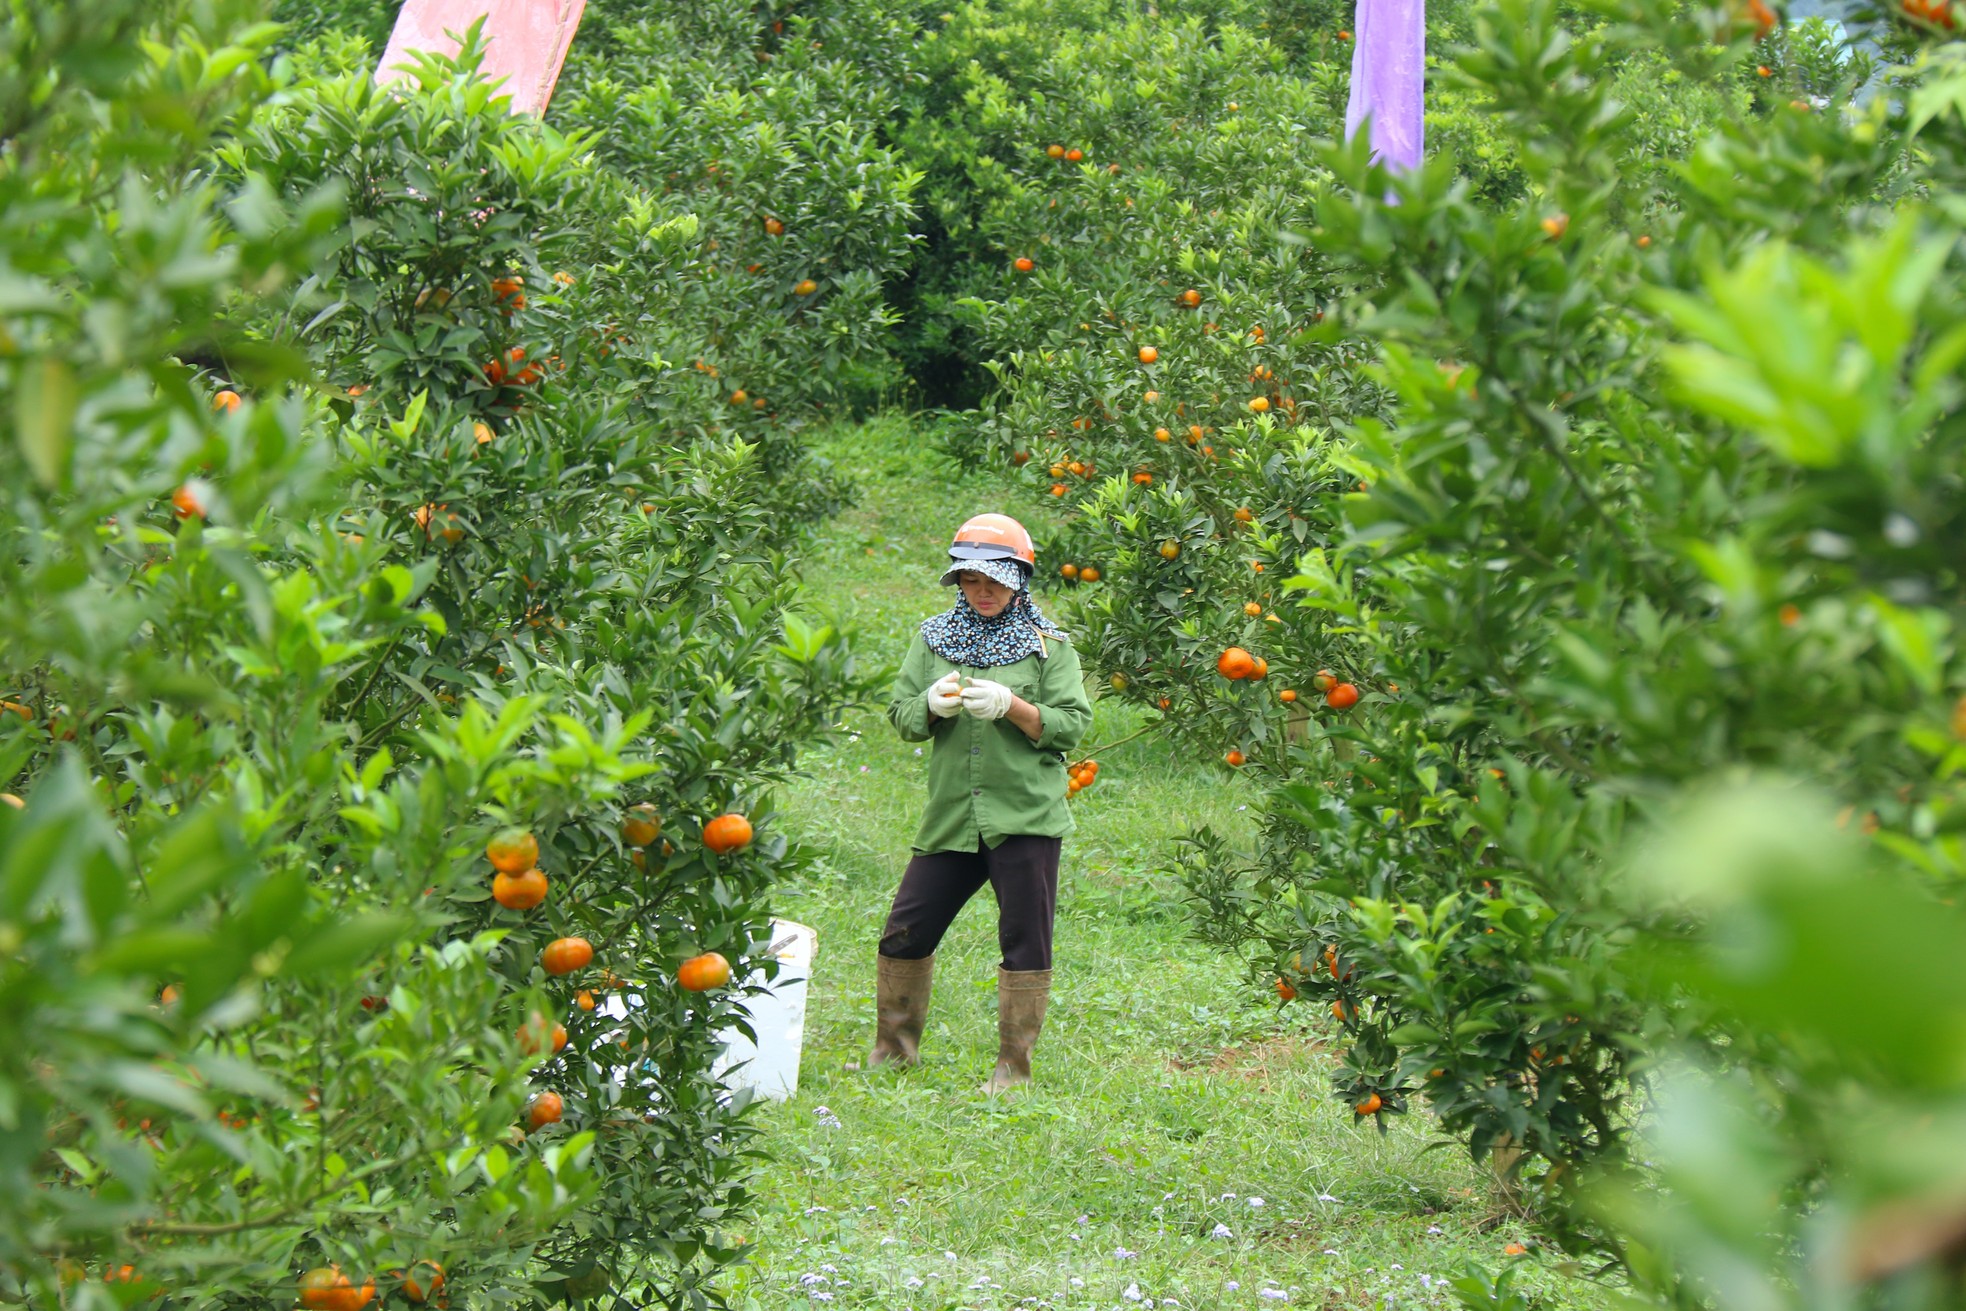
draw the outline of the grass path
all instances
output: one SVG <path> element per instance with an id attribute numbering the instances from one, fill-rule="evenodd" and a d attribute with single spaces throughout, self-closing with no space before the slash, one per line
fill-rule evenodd
<path id="1" fill-rule="evenodd" d="M 994 1063 L 995 902 L 984 892 L 962 913 L 941 949 L 920 1069 L 863 1073 L 856 1068 L 871 1040 L 875 942 L 919 816 L 926 762 L 873 711 L 852 715 L 840 740 L 805 756 L 806 776 L 781 796 L 788 832 L 817 856 L 812 876 L 780 893 L 775 912 L 818 930 L 799 1095 L 759 1113 L 774 1160 L 749 1238 L 756 1256 L 724 1282 L 734 1306 L 910 1308 L 1417 1307 L 1457 1305 L 1440 1284 L 1471 1255 L 1494 1267 L 1513 1230 L 1477 1228 L 1494 1210 L 1481 1176 L 1457 1150 L 1430 1150 L 1424 1124 L 1408 1120 L 1382 1138 L 1330 1098 L 1323 1028 L 1308 1006 L 1281 1008 L 1225 958 L 1188 938 L 1177 886 L 1157 872 L 1165 840 L 1201 822 L 1239 835 L 1253 791 L 1219 769 L 1182 761 L 1153 735 L 1102 755 L 1099 783 L 1074 803 L 1080 830 L 1064 846 L 1052 1003 L 1029 1087 L 994 1102 L 973 1091 Z M 860 504 L 819 531 L 806 566 L 813 601 L 859 631 L 866 660 L 891 668 L 920 619 L 948 604 L 934 577 L 955 523 L 999 504 L 986 480 L 956 473 L 901 421 L 840 433 L 820 449 L 860 482 Z M 1525 1282 L 1549 1306 L 1596 1305 L 1587 1287 L 1540 1270 Z M 1114 741 L 1140 726 L 1133 711 L 1100 702 L 1090 742 Z"/>

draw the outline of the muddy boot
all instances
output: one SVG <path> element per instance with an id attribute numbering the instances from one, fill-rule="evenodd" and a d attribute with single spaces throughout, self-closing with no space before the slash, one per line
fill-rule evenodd
<path id="1" fill-rule="evenodd" d="M 999 1026 L 999 1055 L 994 1072 L 979 1091 L 994 1095 L 1016 1085 L 1029 1082 L 1031 1053 L 1043 1025 L 1051 983 L 1051 970 L 1029 971 L 1011 971 L 1000 968 L 998 976 Z"/>
<path id="2" fill-rule="evenodd" d="M 918 1044 L 925 1023 L 931 990 L 934 956 L 933 952 L 927 957 L 917 960 L 897 959 L 877 954 L 877 1031 L 875 1043 L 866 1060 L 865 1067 L 870 1069 L 892 1061 L 908 1067 L 919 1063 Z"/>

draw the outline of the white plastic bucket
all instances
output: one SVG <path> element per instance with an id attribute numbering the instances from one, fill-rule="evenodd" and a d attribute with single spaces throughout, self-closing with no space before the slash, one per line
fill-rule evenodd
<path id="1" fill-rule="evenodd" d="M 802 1050 L 808 983 L 816 950 L 816 931 L 808 926 L 775 919 L 771 923 L 771 951 L 780 960 L 778 978 L 765 990 L 742 1001 L 757 1037 L 756 1045 L 735 1029 L 725 1029 L 717 1035 L 727 1048 L 713 1065 L 713 1072 L 730 1088 L 749 1087 L 760 1099 L 785 1100 L 796 1094 Z M 746 989 L 767 987 L 761 969 L 743 980 Z"/>

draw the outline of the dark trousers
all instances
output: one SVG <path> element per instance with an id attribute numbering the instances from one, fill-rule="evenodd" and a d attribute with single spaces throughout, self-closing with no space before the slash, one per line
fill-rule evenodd
<path id="1" fill-rule="evenodd" d="M 1012 971 L 1050 970 L 1062 838 L 1012 835 L 992 849 L 980 844 L 975 852 L 916 853 L 907 866 L 880 940 L 879 953 L 890 958 L 916 960 L 932 955 L 957 913 L 984 884 L 991 885 L 999 910 L 998 935 L 1004 969 Z"/>

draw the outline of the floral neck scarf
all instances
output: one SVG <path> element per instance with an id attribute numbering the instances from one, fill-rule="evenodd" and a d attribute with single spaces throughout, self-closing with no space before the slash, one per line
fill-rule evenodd
<path id="1" fill-rule="evenodd" d="M 1011 664 L 1032 654 L 1044 655 L 1040 635 L 1061 640 L 1066 636 L 1041 614 L 1027 590 L 1020 590 L 1000 615 L 988 619 L 978 613 L 960 593 L 954 607 L 923 622 L 920 632 L 931 651 L 955 665 L 982 668 Z"/>

